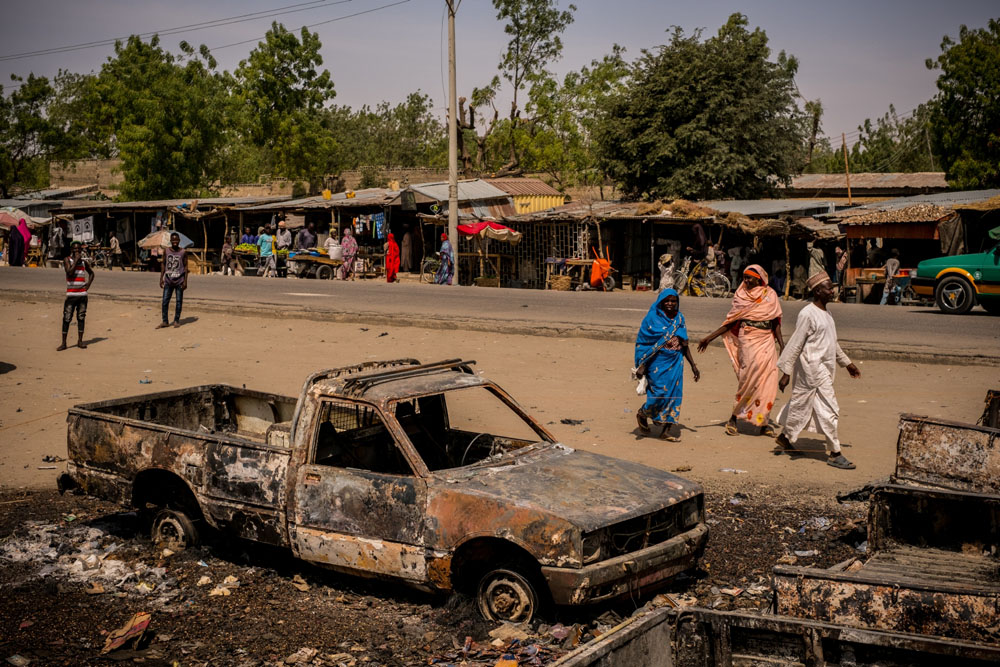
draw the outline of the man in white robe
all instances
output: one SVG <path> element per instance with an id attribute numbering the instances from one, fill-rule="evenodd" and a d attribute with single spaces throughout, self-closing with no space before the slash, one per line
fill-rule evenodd
<path id="1" fill-rule="evenodd" d="M 807 287 L 811 294 L 811 302 L 802 309 L 797 317 L 795 330 L 778 359 L 778 368 L 783 374 L 779 381 L 779 388 L 783 391 L 792 379 L 792 393 L 789 401 L 782 409 L 777 419 L 783 430 L 776 440 L 781 451 L 792 451 L 802 430 L 820 433 L 825 437 L 829 465 L 844 469 L 852 469 L 856 466 L 845 458 L 841 452 L 838 431 L 839 408 L 834 391 L 834 378 L 837 365 L 846 367 L 852 378 L 860 378 L 860 372 L 839 346 L 835 323 L 826 306 L 834 297 L 833 284 L 825 271 L 809 276 Z"/>

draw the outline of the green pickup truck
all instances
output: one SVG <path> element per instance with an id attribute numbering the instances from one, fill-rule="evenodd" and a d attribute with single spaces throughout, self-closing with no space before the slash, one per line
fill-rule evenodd
<path id="1" fill-rule="evenodd" d="M 923 261 L 918 264 L 916 276 L 911 279 L 912 289 L 919 295 L 933 298 L 941 311 L 948 314 L 963 314 L 968 312 L 978 303 L 988 312 L 994 315 L 1000 315 L 1000 242 L 990 250 L 980 253 L 940 257 Z M 1000 241 L 1000 226 L 989 233 L 992 239 Z"/>

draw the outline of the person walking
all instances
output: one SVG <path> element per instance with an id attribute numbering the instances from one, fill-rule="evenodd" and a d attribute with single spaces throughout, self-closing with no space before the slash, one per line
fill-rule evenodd
<path id="1" fill-rule="evenodd" d="M 413 268 L 413 235 L 408 224 L 404 228 L 404 232 L 400 246 L 401 250 L 401 257 L 400 272 L 411 273 Z"/>
<path id="2" fill-rule="evenodd" d="M 439 251 L 440 264 L 435 275 L 435 283 L 451 285 L 453 280 L 454 272 L 454 253 L 452 247 L 448 238 L 447 233 L 442 233 L 441 236 L 442 245 Z"/>
<path id="3" fill-rule="evenodd" d="M 309 222 L 304 229 L 301 229 L 298 233 L 295 240 L 295 248 L 299 251 L 305 251 L 316 248 L 317 242 L 317 236 L 315 230 L 315 223 Z"/>
<path id="4" fill-rule="evenodd" d="M 759 429 L 759 434 L 774 437 L 775 432 L 769 421 L 778 388 L 777 349 L 784 346 L 781 330 L 782 309 L 777 293 L 767 285 L 768 275 L 761 266 L 754 264 L 744 269 L 743 280 L 735 292 L 731 309 L 720 327 L 699 342 L 697 350 L 702 354 L 714 338 L 721 336 L 738 379 L 738 385 L 731 416 L 725 427 L 726 435 L 738 435 L 737 420 L 742 419 Z"/>
<path id="5" fill-rule="evenodd" d="M 387 238 L 387 242 L 385 245 L 385 269 L 386 279 L 388 283 L 396 282 L 400 264 L 400 251 L 392 233 L 388 233 Z"/>
<path id="6" fill-rule="evenodd" d="M 277 277 L 274 249 L 274 240 L 270 233 L 270 229 L 268 226 L 258 237 L 257 243 L 260 262 L 260 269 L 262 277 Z"/>
<path id="7" fill-rule="evenodd" d="M 680 412 L 683 395 L 683 371 L 685 358 L 691 366 L 695 383 L 700 379 L 700 373 L 690 353 L 685 319 L 679 310 L 679 295 L 675 289 L 667 289 L 660 293 L 644 318 L 637 334 L 634 359 L 636 377 L 646 378 L 646 401 L 636 414 L 639 429 L 644 433 L 650 433 L 649 420 L 662 428 L 660 438 L 674 442 L 679 441 L 679 428 L 674 432 Z"/>
<path id="8" fill-rule="evenodd" d="M 843 456 L 838 431 L 839 407 L 834 390 L 834 378 L 837 365 L 845 367 L 852 378 L 860 378 L 861 373 L 839 346 L 835 323 L 827 307 L 833 296 L 833 285 L 828 275 L 824 272 L 809 277 L 807 285 L 812 300 L 799 313 L 794 331 L 778 360 L 778 368 L 782 374 L 778 386 L 782 392 L 792 380 L 792 393 L 788 403 L 781 409 L 778 419 L 783 431 L 776 439 L 779 451 L 793 451 L 799 436 L 804 429 L 819 433 L 825 437 L 828 465 L 843 469 L 854 469 L 855 465 Z"/>
<path id="9" fill-rule="evenodd" d="M 78 334 L 77 346 L 81 349 L 87 348 L 84 338 L 85 321 L 88 303 L 88 291 L 93 282 L 95 275 L 89 261 L 83 258 L 82 254 L 83 244 L 79 241 L 72 241 L 70 255 L 63 260 L 63 267 L 66 275 L 67 285 L 67 290 L 63 308 L 62 335 L 62 341 L 57 351 L 67 350 L 67 337 L 69 328 L 75 312 L 77 322 Z"/>
<path id="10" fill-rule="evenodd" d="M 180 236 L 176 231 L 170 235 L 171 246 L 164 251 L 161 271 L 160 286 L 163 290 L 161 305 L 162 315 L 162 320 L 156 329 L 168 327 L 168 310 L 171 296 L 176 295 L 173 325 L 175 328 L 180 326 L 180 319 L 182 307 L 183 294 L 187 287 L 188 273 L 188 258 L 184 249 L 180 248 Z"/>
<path id="11" fill-rule="evenodd" d="M 291 249 L 292 243 L 292 236 L 291 231 L 287 229 L 287 225 L 286 221 L 283 217 L 278 223 L 278 230 L 275 236 L 275 255 L 276 275 L 280 277 L 287 277 L 287 268 L 288 254 Z"/>

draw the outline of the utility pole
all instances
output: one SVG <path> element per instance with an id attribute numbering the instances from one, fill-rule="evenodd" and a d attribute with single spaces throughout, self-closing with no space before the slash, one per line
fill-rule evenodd
<path id="1" fill-rule="evenodd" d="M 458 187 L 458 141 L 457 108 L 456 56 L 455 35 L 455 14 L 460 0 L 446 0 L 448 11 L 448 49 L 449 71 L 449 105 L 448 109 L 449 143 L 448 231 L 448 238 L 453 249 L 455 278 L 453 284 L 458 285 Z"/>
<path id="2" fill-rule="evenodd" d="M 850 175 L 848 163 L 848 157 L 846 149 L 846 138 L 845 133 L 842 133 L 842 146 L 845 165 L 846 183 L 847 187 L 848 201 L 849 205 L 852 205 L 852 199 L 850 183 Z"/>

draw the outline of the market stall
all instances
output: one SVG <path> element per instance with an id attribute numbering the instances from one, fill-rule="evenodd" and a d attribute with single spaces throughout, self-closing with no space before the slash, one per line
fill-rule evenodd
<path id="1" fill-rule="evenodd" d="M 457 228 L 460 235 L 470 238 L 474 241 L 478 258 L 479 268 L 478 274 L 474 279 L 475 284 L 479 286 L 499 287 L 502 273 L 502 262 L 503 255 L 496 254 L 491 258 L 489 250 L 489 241 L 492 240 L 515 245 L 521 241 L 522 237 L 521 233 L 495 221 L 481 221 L 464 224 L 459 224 Z M 463 253 L 459 253 L 460 259 Z"/>

